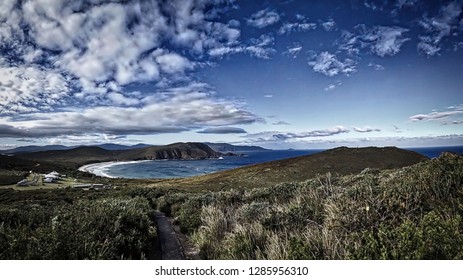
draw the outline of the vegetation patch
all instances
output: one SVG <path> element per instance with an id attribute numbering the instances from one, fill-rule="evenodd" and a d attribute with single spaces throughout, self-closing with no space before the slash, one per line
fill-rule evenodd
<path id="1" fill-rule="evenodd" d="M 462 222 L 463 208 L 463 157 L 447 153 L 438 158 L 422 162 L 412 166 L 390 170 L 366 169 L 357 175 L 337 176 L 329 174 L 299 183 L 285 183 L 266 188 L 212 192 L 184 196 L 176 201 L 175 211 L 171 213 L 189 233 L 202 258 L 209 259 L 461 259 L 463 255 L 463 226 Z M 175 196 L 167 195 L 161 199 L 168 200 Z"/>
<path id="2" fill-rule="evenodd" d="M 14 202 L 1 205 L 0 210 L 0 259 L 150 259 L 159 257 L 156 228 L 152 218 L 153 209 L 150 204 L 148 199 L 140 196 L 132 197 L 119 193 L 113 196 L 105 193 L 106 197 L 93 199 L 88 195 L 84 198 L 78 198 L 71 196 L 64 200 L 56 199 L 43 204 L 38 200 L 29 200 L 33 203 L 26 204 Z"/>

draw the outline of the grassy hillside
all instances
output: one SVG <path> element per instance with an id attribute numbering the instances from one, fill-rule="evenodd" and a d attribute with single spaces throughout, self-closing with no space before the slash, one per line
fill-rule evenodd
<path id="1" fill-rule="evenodd" d="M 244 188 L 269 187 L 282 182 L 298 182 L 313 178 L 318 175 L 330 172 L 334 175 L 345 175 L 358 173 L 367 168 L 385 169 L 402 167 L 411 165 L 427 159 L 426 157 L 415 152 L 400 149 L 393 147 L 378 148 L 374 147 L 362 148 L 350 148 L 342 147 L 310 155 L 263 163 L 190 178 L 166 180 L 153 185 L 156 186 L 181 188 L 187 190 L 195 189 L 202 190 L 206 189 L 211 190 L 223 190 L 233 188 Z"/>
<path id="2" fill-rule="evenodd" d="M 202 258 L 209 259 L 459 259 L 463 258 L 463 157 L 451 154 L 445 154 L 438 158 L 425 161 L 409 167 L 383 171 L 367 169 L 355 175 L 339 176 L 330 173 L 299 183 L 284 183 L 269 187 L 246 190 L 233 190 L 192 195 L 179 193 L 163 196 L 158 201 L 158 207 L 174 216 L 185 232 L 189 233 Z"/>

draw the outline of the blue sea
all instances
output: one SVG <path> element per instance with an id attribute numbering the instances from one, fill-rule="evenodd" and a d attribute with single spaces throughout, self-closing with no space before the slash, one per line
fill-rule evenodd
<path id="1" fill-rule="evenodd" d="M 161 160 L 134 162 L 123 164 L 118 163 L 102 165 L 97 166 L 99 175 L 111 177 L 140 178 L 176 178 L 196 176 L 210 173 L 259 163 L 317 153 L 324 150 L 267 150 L 263 151 L 242 152 L 246 156 L 236 157 L 223 157 L 223 159 L 189 160 Z M 452 147 L 437 147 L 415 148 L 407 148 L 405 149 L 415 151 L 431 158 L 439 156 L 443 152 L 448 151 L 463 154 L 463 146 L 456 146 Z M 95 173 L 95 170 L 88 170 Z"/>

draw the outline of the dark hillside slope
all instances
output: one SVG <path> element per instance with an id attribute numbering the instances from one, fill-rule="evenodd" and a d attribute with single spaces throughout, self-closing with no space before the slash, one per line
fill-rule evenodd
<path id="1" fill-rule="evenodd" d="M 66 172 L 70 170 L 61 165 L 50 162 L 40 162 L 32 160 L 20 158 L 15 156 L 10 156 L 0 155 L 0 170 L 19 171 L 27 171 L 25 172 L 32 171 L 41 173 L 50 172 L 55 170 L 59 172 Z"/>
<path id="2" fill-rule="evenodd" d="M 153 146 L 145 148 L 135 149 L 121 152 L 119 155 L 121 159 L 128 160 L 135 160 L 158 159 L 202 159 L 219 157 L 222 154 L 213 150 L 208 146 L 202 143 L 175 143 L 170 145 L 162 146 Z"/>
<path id="3" fill-rule="evenodd" d="M 108 150 L 98 147 L 87 147 L 85 146 L 67 150 L 45 151 L 30 153 L 26 153 L 19 155 L 20 158 L 42 162 L 52 162 L 63 166 L 75 168 L 85 164 L 98 162 L 111 161 L 127 161 L 153 159 L 201 159 L 218 157 L 222 154 L 212 150 L 209 146 L 201 143 L 176 143 L 171 145 L 161 146 L 153 146 L 142 148 L 123 150 Z"/>
<path id="4" fill-rule="evenodd" d="M 389 147 L 379 148 L 375 147 L 359 148 L 352 148 L 340 147 L 315 154 L 253 165 L 196 177 L 165 182 L 180 187 L 197 187 L 209 189 L 219 189 L 259 187 L 266 187 L 283 182 L 292 182 L 303 181 L 314 177 L 318 175 L 324 175 L 329 172 L 334 175 L 346 175 L 360 172 L 366 168 L 379 169 L 387 169 L 398 168 L 415 164 L 428 158 L 418 153 L 401 149 L 394 147 Z M 165 184 L 161 182 L 160 185 Z"/>
<path id="5" fill-rule="evenodd" d="M 52 162 L 68 167 L 76 167 L 85 164 L 94 162 L 111 161 L 118 159 L 117 155 L 118 151 L 109 151 L 102 148 L 96 147 L 80 147 L 72 149 L 67 150 L 45 151 L 37 152 L 18 155 L 18 157 L 30 160 L 41 162 Z"/>

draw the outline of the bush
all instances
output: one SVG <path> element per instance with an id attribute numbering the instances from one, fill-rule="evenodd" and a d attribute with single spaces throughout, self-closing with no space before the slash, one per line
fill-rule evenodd
<path id="1" fill-rule="evenodd" d="M 157 237 L 154 224 L 151 220 L 152 211 L 147 200 L 143 198 L 138 197 L 134 198 L 115 198 L 92 200 L 82 200 L 70 205 L 24 207 L 20 209 L 9 209 L 1 208 L 0 213 L 1 220 L 0 224 L 1 259 L 140 259 L 153 257 L 155 253 Z"/>

